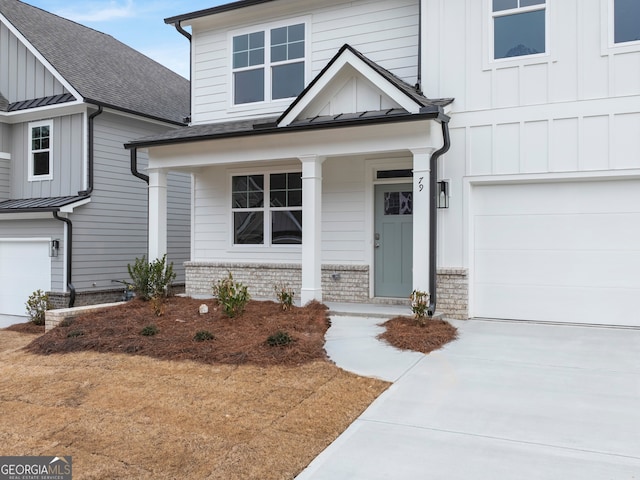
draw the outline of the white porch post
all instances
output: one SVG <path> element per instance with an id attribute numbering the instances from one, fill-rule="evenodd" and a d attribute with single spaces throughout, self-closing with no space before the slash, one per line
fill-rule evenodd
<path id="1" fill-rule="evenodd" d="M 149 170 L 149 221 L 148 244 L 148 262 L 161 258 L 167 251 L 167 171 L 160 169 Z"/>
<path id="2" fill-rule="evenodd" d="M 312 300 L 322 301 L 321 272 L 321 229 L 322 199 L 322 164 L 324 158 L 313 155 L 300 157 L 302 164 L 302 188 L 303 192 L 302 209 L 302 276 L 301 299 L 302 306 Z"/>
<path id="3" fill-rule="evenodd" d="M 429 180 L 430 172 L 430 159 L 433 148 L 412 150 L 413 156 L 413 289 L 425 292 L 429 290 L 429 228 L 430 210 L 429 206 L 430 192 Z"/>

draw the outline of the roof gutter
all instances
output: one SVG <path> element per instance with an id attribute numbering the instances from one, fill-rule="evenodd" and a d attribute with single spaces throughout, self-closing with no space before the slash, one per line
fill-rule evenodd
<path id="1" fill-rule="evenodd" d="M 432 154 L 430 161 L 430 201 L 429 208 L 430 210 L 429 223 L 429 304 L 427 310 L 428 315 L 432 317 L 435 312 L 437 300 L 437 292 L 436 288 L 437 280 L 437 271 L 436 267 L 437 255 L 437 205 L 438 159 L 450 149 L 449 119 L 440 119 L 443 137 L 443 146 Z"/>
<path id="2" fill-rule="evenodd" d="M 307 123 L 299 125 L 289 125 L 285 127 L 278 127 L 276 122 L 255 125 L 252 129 L 223 132 L 212 134 L 193 135 L 189 137 L 173 138 L 145 141 L 144 139 L 130 142 L 124 145 L 126 149 L 154 147 L 204 141 L 217 140 L 249 136 L 292 133 L 309 130 L 314 130 L 369 126 L 388 123 L 397 123 L 429 120 L 444 121 L 450 118 L 442 112 L 442 107 L 423 107 L 418 114 L 397 115 L 353 120 L 339 120 L 321 123 Z"/>
<path id="3" fill-rule="evenodd" d="M 72 308 L 74 306 L 76 297 L 76 289 L 72 282 L 72 249 L 73 245 L 72 232 L 72 222 L 68 218 L 60 217 L 57 211 L 53 211 L 53 217 L 56 219 L 65 223 L 67 230 L 67 234 L 65 247 L 67 285 L 70 293 L 68 308 Z"/>
<path id="4" fill-rule="evenodd" d="M 97 116 L 103 113 L 103 105 L 97 105 L 99 109 L 88 117 L 88 150 L 87 155 L 88 159 L 87 176 L 87 190 L 79 191 L 78 194 L 84 196 L 89 196 L 93 192 L 94 186 L 94 121 Z"/>

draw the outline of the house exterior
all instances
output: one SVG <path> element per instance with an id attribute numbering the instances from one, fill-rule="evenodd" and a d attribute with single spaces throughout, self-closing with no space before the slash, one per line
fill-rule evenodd
<path id="1" fill-rule="evenodd" d="M 638 0 L 455 0 L 325 1 L 244 0 L 166 19 L 180 30 L 191 27 L 191 125 L 128 143 L 128 149 L 149 152 L 151 253 L 160 257 L 166 249 L 166 177 L 174 170 L 191 172 L 193 179 L 191 259 L 186 265 L 186 293 L 209 294 L 212 281 L 230 271 L 258 296 L 273 296 L 273 285 L 284 279 L 300 293 L 301 300 L 371 302 L 405 300 L 413 289 L 432 293 L 431 306 L 454 318 L 480 317 L 625 325 L 640 325 L 633 303 L 640 290 L 640 68 L 640 8 Z"/>
<path id="2" fill-rule="evenodd" d="M 39 289 L 49 293 L 54 306 L 82 305 L 117 300 L 122 296 L 123 286 L 113 281 L 128 279 L 127 265 L 147 253 L 147 184 L 131 173 L 131 156 L 121 145 L 132 139 L 179 127 L 189 112 L 189 82 L 183 78 L 109 36 L 16 0 L 0 0 L 0 315 L 25 315 L 25 302 L 31 293 Z M 189 258 L 188 217 L 190 205 L 190 177 L 173 173 L 170 177 L 169 251 L 184 282 L 183 261 Z M 146 166 L 146 157 L 142 153 L 136 160 L 140 173 Z"/>

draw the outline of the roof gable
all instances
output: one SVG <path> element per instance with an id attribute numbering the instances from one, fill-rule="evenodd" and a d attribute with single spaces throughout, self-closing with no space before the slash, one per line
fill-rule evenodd
<path id="1" fill-rule="evenodd" d="M 322 116 L 332 116 L 344 114 L 353 114 L 371 111 L 403 110 L 409 113 L 419 113 L 420 109 L 433 103 L 405 82 L 367 58 L 349 45 L 344 45 L 329 63 L 283 114 L 278 121 L 278 126 L 286 126 L 301 120 Z"/>
<path id="2" fill-rule="evenodd" d="M 152 118 L 183 124 L 183 118 L 190 113 L 190 94 L 189 81 L 110 36 L 16 0 L 0 0 L 0 13 L 24 39 L 73 91 L 77 92 L 85 101 Z"/>

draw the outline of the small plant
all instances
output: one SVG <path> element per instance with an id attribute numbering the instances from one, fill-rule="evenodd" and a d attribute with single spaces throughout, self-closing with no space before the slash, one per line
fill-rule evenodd
<path id="1" fill-rule="evenodd" d="M 173 270 L 173 262 L 167 265 L 166 254 L 161 259 L 157 259 L 152 262 L 148 262 L 145 256 L 136 259 L 133 265 L 129 264 L 127 268 L 132 281 L 131 286 L 137 297 L 147 301 L 153 298 L 160 297 L 165 298 L 169 296 L 171 282 L 175 279 L 176 275 Z"/>
<path id="2" fill-rule="evenodd" d="M 67 334 L 67 338 L 74 338 L 85 335 L 83 334 L 85 333 L 81 330 L 72 330 Z"/>
<path id="3" fill-rule="evenodd" d="M 293 342 L 293 338 L 286 332 L 282 331 L 279 331 L 274 334 L 270 335 L 267 339 L 267 344 L 271 346 L 285 346 Z"/>
<path id="4" fill-rule="evenodd" d="M 146 326 L 140 331 L 140 335 L 147 336 L 153 336 L 159 333 L 159 329 L 155 325 L 151 324 L 151 325 Z"/>
<path id="5" fill-rule="evenodd" d="M 165 307 L 164 302 L 165 298 L 161 296 L 155 296 L 150 299 L 151 306 L 154 314 L 154 315 L 158 317 L 162 316 L 164 313 Z"/>
<path id="6" fill-rule="evenodd" d="M 200 331 L 198 331 L 194 336 L 194 340 L 200 342 L 212 340 L 215 338 L 213 334 L 211 332 L 204 330 Z"/>
<path id="7" fill-rule="evenodd" d="M 281 306 L 284 311 L 288 310 L 293 304 L 294 296 L 294 292 L 286 283 L 282 283 L 274 286 L 276 294 Z"/>
<path id="8" fill-rule="evenodd" d="M 424 322 L 428 312 L 428 301 L 429 295 L 427 292 L 415 290 L 410 294 L 411 306 L 414 317 L 420 325 L 424 325 Z"/>
<path id="9" fill-rule="evenodd" d="M 45 312 L 51 308 L 49 297 L 46 293 L 39 289 L 30 295 L 25 305 L 27 314 L 28 314 L 30 321 L 37 325 L 45 325 Z"/>
<path id="10" fill-rule="evenodd" d="M 250 298 L 247 287 L 241 283 L 234 280 L 232 274 L 228 271 L 228 277 L 220 280 L 213 285 L 213 294 L 217 299 L 218 303 L 222 306 L 225 313 L 228 317 L 232 318 L 243 312 Z"/>

